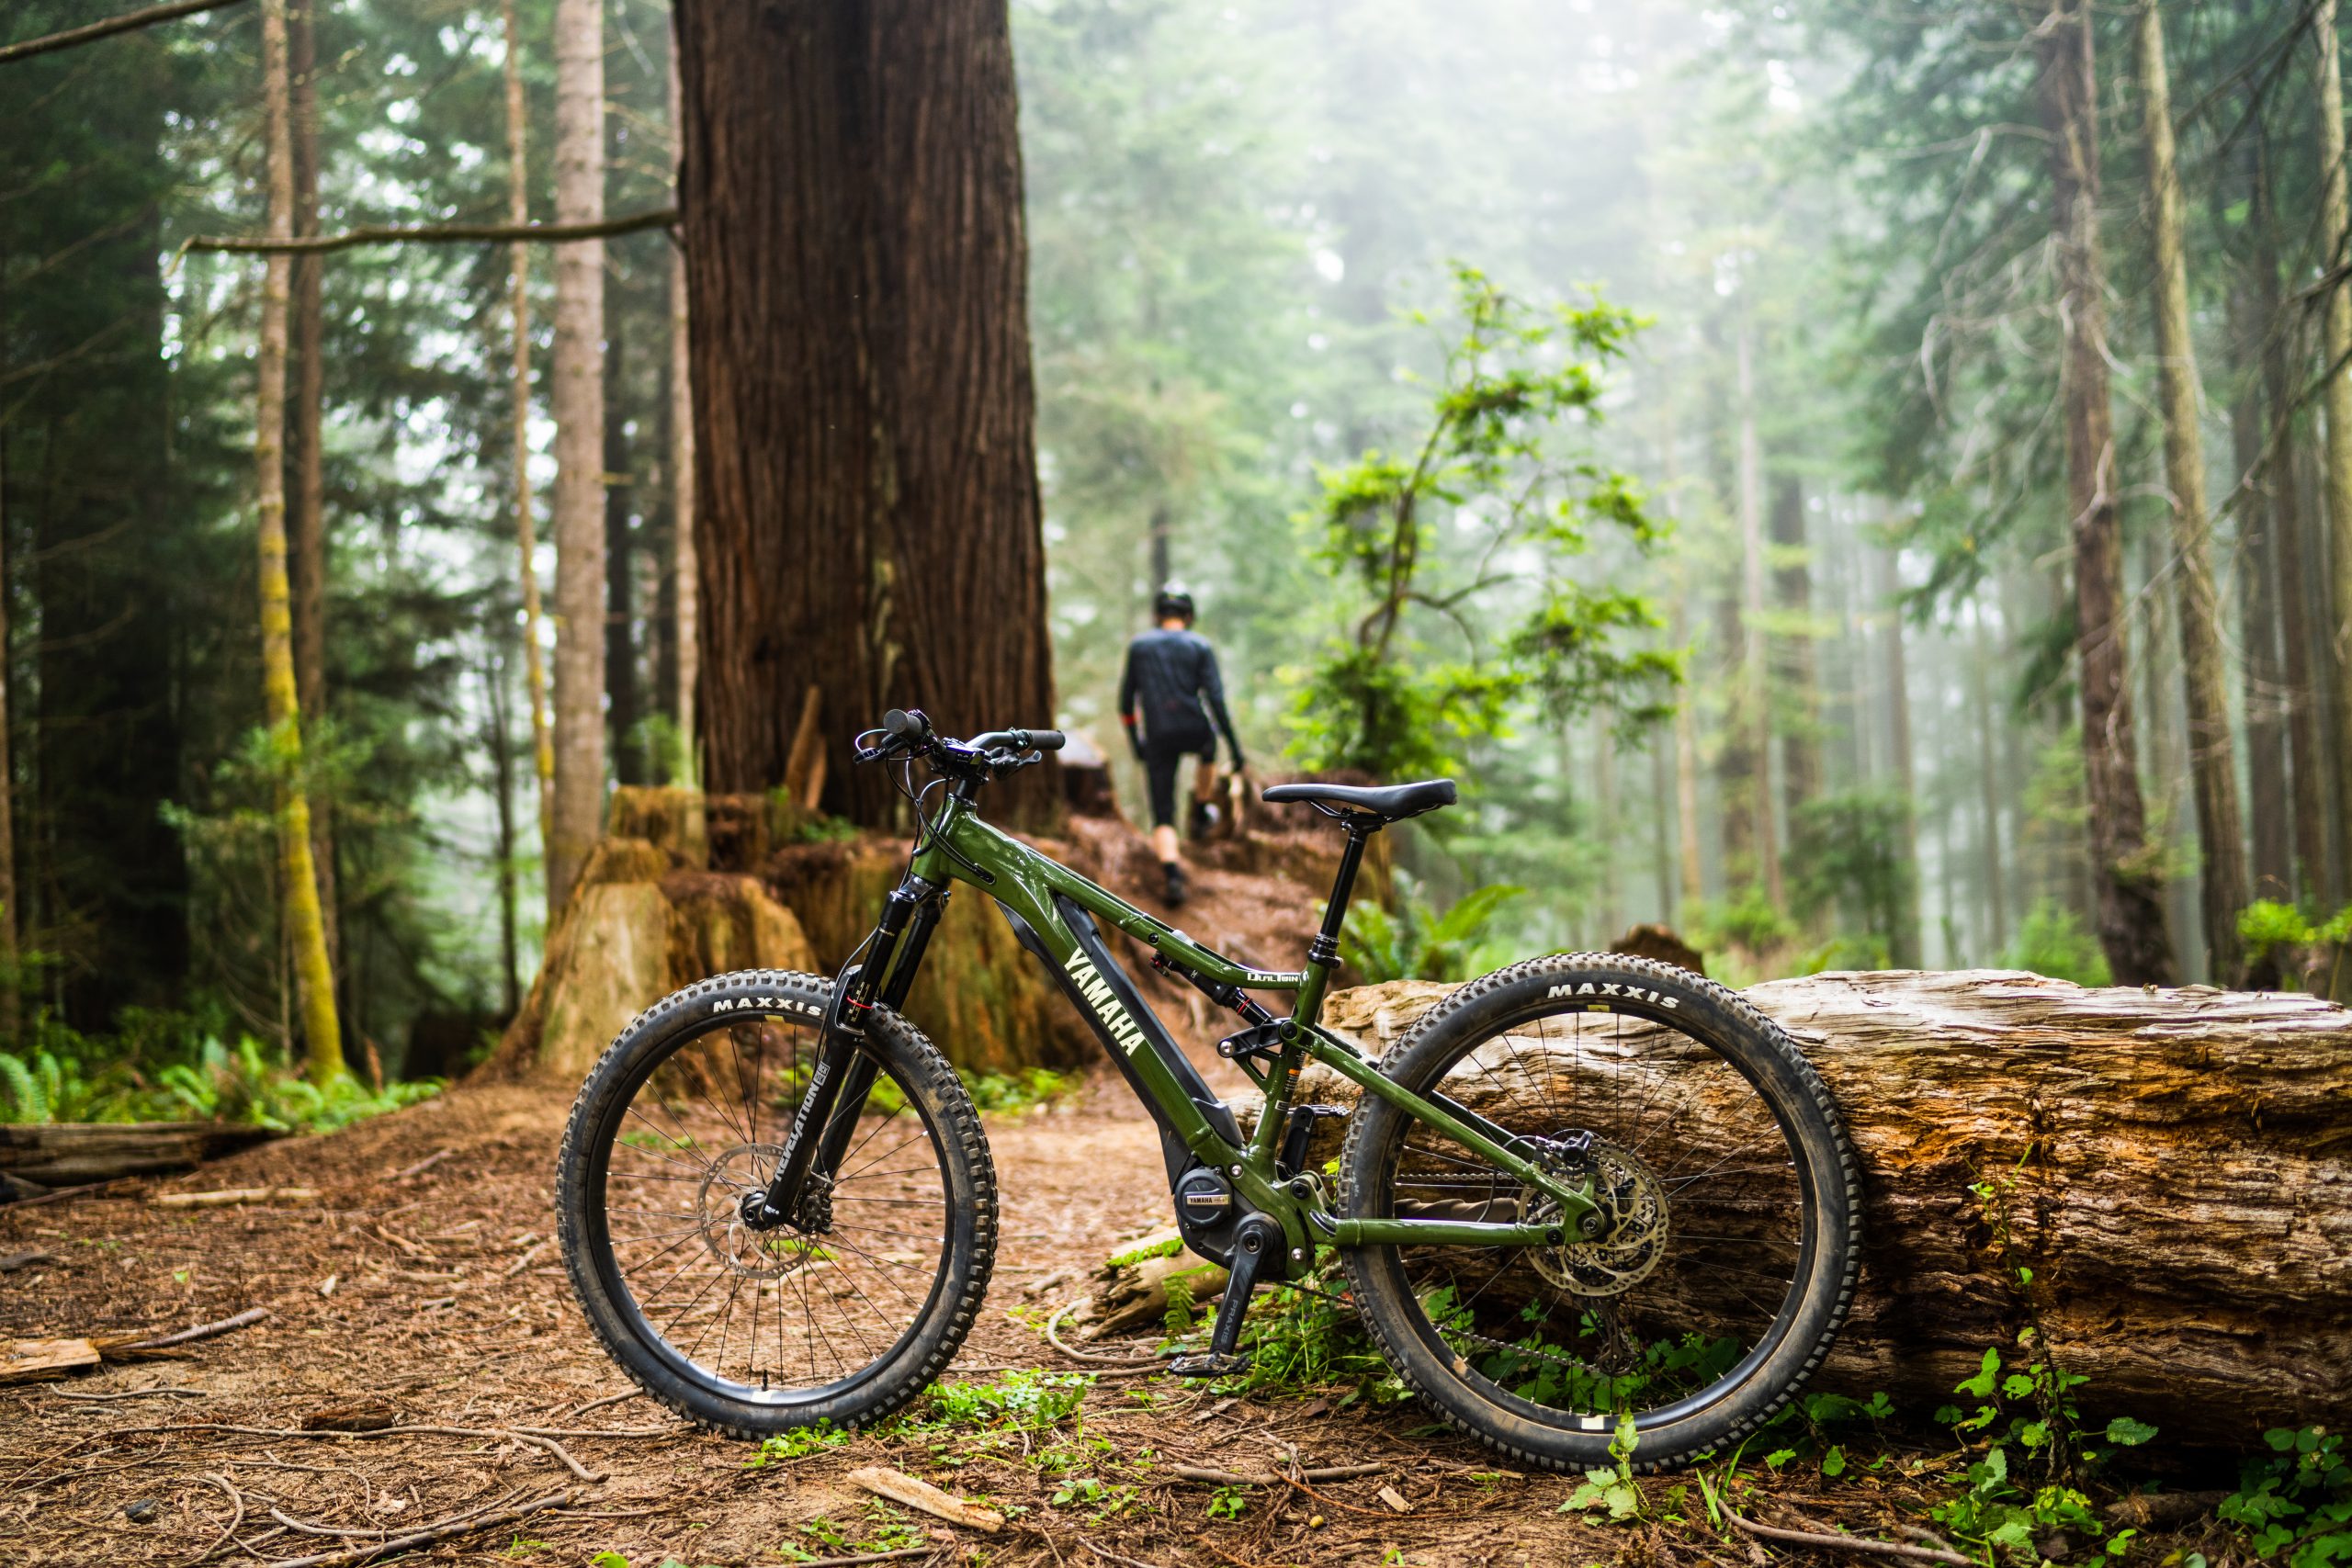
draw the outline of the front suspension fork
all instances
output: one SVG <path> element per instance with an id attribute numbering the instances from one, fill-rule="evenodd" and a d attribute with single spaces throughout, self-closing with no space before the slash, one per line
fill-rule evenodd
<path id="1" fill-rule="evenodd" d="M 761 1218 L 767 1225 L 787 1223 L 821 1230 L 831 1190 L 879 1069 L 876 1056 L 863 1047 L 875 1006 L 897 1009 L 903 1004 L 948 893 L 911 874 L 889 897 L 867 948 L 872 959 L 850 965 L 836 978 L 820 1034 L 815 1067 L 763 1201 Z"/>

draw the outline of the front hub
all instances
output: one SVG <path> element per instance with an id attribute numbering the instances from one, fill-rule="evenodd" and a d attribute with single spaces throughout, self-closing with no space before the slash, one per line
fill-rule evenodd
<path id="1" fill-rule="evenodd" d="M 809 1235 L 792 1232 L 765 1202 L 766 1186 L 783 1150 L 775 1145 L 744 1143 L 718 1156 L 697 1191 L 695 1220 L 705 1249 L 728 1271 L 757 1279 L 771 1279 L 831 1259 L 831 1254 Z"/>

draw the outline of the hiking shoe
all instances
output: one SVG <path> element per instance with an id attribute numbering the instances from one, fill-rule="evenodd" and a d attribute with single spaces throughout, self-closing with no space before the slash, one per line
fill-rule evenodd
<path id="1" fill-rule="evenodd" d="M 1182 865 L 1169 862 L 1165 866 L 1164 902 L 1171 908 L 1181 907 L 1185 903 L 1189 895 L 1188 880 Z"/>
<path id="2" fill-rule="evenodd" d="M 1213 832 L 1220 819 L 1221 814 L 1217 806 L 1211 801 L 1196 800 L 1193 804 L 1190 824 L 1191 836 L 1196 839 L 1205 838 Z"/>

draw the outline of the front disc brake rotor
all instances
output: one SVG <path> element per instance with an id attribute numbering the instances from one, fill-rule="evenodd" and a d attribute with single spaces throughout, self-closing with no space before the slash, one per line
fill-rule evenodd
<path id="1" fill-rule="evenodd" d="M 695 1216 L 705 1248 L 729 1271 L 757 1279 L 776 1279 L 795 1269 L 829 1259 L 829 1255 L 814 1238 L 786 1228 L 755 1229 L 742 1221 L 746 1195 L 763 1192 L 784 1152 L 780 1145 L 745 1143 L 723 1152 L 715 1159 L 697 1192 Z"/>

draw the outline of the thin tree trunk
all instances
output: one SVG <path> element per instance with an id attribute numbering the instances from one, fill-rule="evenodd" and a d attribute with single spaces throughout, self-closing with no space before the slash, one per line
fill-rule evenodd
<path id="1" fill-rule="evenodd" d="M 1771 687 L 1765 619 L 1767 603 L 1761 460 L 1756 417 L 1753 321 L 1743 295 L 1736 353 L 1738 398 L 1738 512 L 1743 554 L 1741 623 L 1753 768 L 1748 806 L 1754 817 L 1752 838 L 1758 868 L 1769 902 L 1777 909 L 1784 905 L 1784 897 L 1771 786 Z"/>
<path id="2" fill-rule="evenodd" d="M 1801 810 L 1822 792 L 1823 762 L 1816 653 L 1811 628 L 1812 568 L 1807 538 L 1806 502 L 1803 482 L 1794 475 L 1782 475 L 1774 483 L 1770 513 L 1770 536 L 1777 560 L 1771 570 L 1775 602 L 1792 623 L 1779 639 L 1778 672 L 1781 680 L 1788 721 L 1781 741 L 1783 805 L 1792 830 Z"/>
<path id="3" fill-rule="evenodd" d="M 1595 825 L 1602 855 L 1600 940 L 1605 944 L 1623 931 L 1621 874 L 1617 847 L 1621 841 L 1614 738 L 1611 729 L 1611 713 L 1605 706 L 1596 714 L 1594 723 Z"/>
<path id="4" fill-rule="evenodd" d="M 2336 897 L 2329 858 L 2326 782 L 2331 771 L 2324 746 L 2310 593 L 2316 563 L 2307 561 L 2308 525 L 2301 502 L 2304 492 L 2296 458 L 2303 445 L 2291 438 L 2300 402 L 2298 376 L 2290 358 L 2296 323 L 2282 300 L 2272 164 L 2267 137 L 2257 127 L 2254 133 L 2259 164 L 2255 188 L 2255 282 L 2260 334 L 2262 390 L 2268 422 L 2264 436 L 2274 454 L 2260 479 L 2268 503 L 2266 535 L 2275 557 L 2282 707 L 2289 745 L 2293 835 L 2301 897 L 2317 902 Z"/>
<path id="5" fill-rule="evenodd" d="M 605 524 L 604 514 L 604 243 L 593 240 L 567 243 L 556 252 L 552 405 L 557 426 L 557 475 L 550 518 L 558 555 L 555 602 L 558 628 L 553 692 L 555 770 L 547 882 L 549 914 L 560 911 L 601 827 L 605 772 Z M 601 0 L 555 0 L 557 77 L 556 216 L 559 222 L 597 222 L 604 212 L 604 70 Z"/>
<path id="6" fill-rule="evenodd" d="M 2169 984 L 2176 971 L 2161 900 L 2161 874 L 2146 840 L 2145 816 L 2136 769 L 2105 327 L 2104 282 L 2099 243 L 2096 71 L 2087 0 L 2059 0 L 2034 35 L 2041 68 L 2037 92 L 2051 149 L 2052 209 L 2060 318 L 2065 338 L 2061 378 L 2068 476 L 2069 530 L 2074 545 L 2079 679 L 2097 930 L 2118 984 Z"/>
<path id="7" fill-rule="evenodd" d="M 294 353 L 293 400 L 288 438 L 292 456 L 288 514 L 294 653 L 298 694 L 304 727 L 315 739 L 326 710 L 326 636 L 327 555 L 323 512 L 323 259 L 314 255 L 296 255 L 291 268 L 289 333 Z M 293 235 L 300 239 L 318 232 L 320 165 L 315 20 L 319 0 L 289 0 L 288 14 L 290 126 L 294 183 Z M 314 802 L 311 843 L 329 959 L 341 976 L 340 912 L 331 800 Z"/>
<path id="8" fill-rule="evenodd" d="M 626 349 L 623 330 L 625 312 L 615 310 L 606 326 L 603 451 L 605 577 L 604 627 L 605 683 L 610 742 L 616 783 L 633 785 L 647 783 L 641 725 L 643 714 L 636 638 L 638 613 L 633 515 L 632 456 L 624 408 Z"/>
<path id="9" fill-rule="evenodd" d="M 504 671 L 494 659 L 484 666 L 484 679 L 496 818 L 500 932 L 505 1019 L 512 1021 L 521 1009 L 513 750 Z"/>
<path id="10" fill-rule="evenodd" d="M 2241 479 L 2236 572 L 2249 804 L 2251 890 L 2253 897 L 2292 903 L 2295 898 L 2293 812 L 2280 807 L 2291 800 L 2285 712 L 2286 683 L 2280 655 L 2280 617 L 2274 508 L 2266 482 L 2259 339 L 2265 324 L 2252 280 L 2242 274 L 2231 293 L 2229 311 L 2237 393 L 2231 405 L 2233 457 Z"/>
<path id="11" fill-rule="evenodd" d="M 695 452 L 692 391 L 688 279 L 684 254 L 673 247 L 669 285 L 670 342 L 670 457 L 673 521 L 673 644 L 676 684 L 674 701 L 683 777 L 675 781 L 690 785 L 702 776 L 697 724 L 699 559 L 696 536 Z M 670 117 L 675 152 L 682 157 L 685 140 L 676 40 L 673 34 L 668 73 Z M 673 179 L 673 197 L 684 182 Z"/>
<path id="12" fill-rule="evenodd" d="M 278 254 L 266 261 L 257 365 L 256 442 L 260 604 L 266 705 L 274 761 L 278 771 L 282 900 L 311 1076 L 321 1086 L 345 1076 L 334 982 L 312 857 L 309 800 L 301 774 L 301 721 L 294 666 L 287 559 L 284 446 L 290 257 Z M 291 236 L 294 182 L 288 107 L 286 0 L 263 0 L 264 83 L 268 147 L 270 232 L 278 237 Z"/>
<path id="13" fill-rule="evenodd" d="M 19 934 L 21 924 L 15 872 L 14 770 L 9 731 L 11 664 L 9 645 L 12 603 L 7 564 L 5 448 L 5 435 L 0 434 L 0 1035 L 14 1043 L 21 1028 L 22 976 L 19 972 Z"/>
<path id="14" fill-rule="evenodd" d="M 1660 921 L 1671 925 L 1677 918 L 1676 886 L 1670 829 L 1675 787 L 1666 738 L 1653 729 L 1648 739 L 1652 788 L 1654 871 Z"/>
<path id="15" fill-rule="evenodd" d="M 716 0 L 682 0 L 675 9 L 684 93 L 685 255 L 695 319 L 715 326 L 693 337 L 703 585 L 700 721 L 711 788 L 762 790 L 782 780 L 805 688 L 819 686 L 828 746 L 827 807 L 866 826 L 891 823 L 900 804 L 884 771 L 850 766 L 848 739 L 891 705 L 923 707 L 946 734 L 1051 722 L 1053 705 L 1034 423 L 1013 62 L 1003 0 L 927 0 L 764 10 Z M 1050 767 L 1025 771 L 988 792 L 991 819 L 1050 821 L 1059 791 Z"/>
<path id="16" fill-rule="evenodd" d="M 1988 678 L 1989 649 L 1984 626 L 1984 608 L 1981 599 L 1973 606 L 1969 686 L 1978 736 L 1978 768 L 1982 820 L 1982 846 L 1990 941 L 1985 958 L 1994 963 L 2007 945 L 2007 905 L 1999 808 L 1999 770 L 1996 759 L 1996 734 Z"/>
<path id="17" fill-rule="evenodd" d="M 2324 384 L 2326 513 L 2330 536 L 2332 599 L 2329 626 L 2337 671 L 2352 667 L 2352 370 L 2346 367 L 2352 355 L 2352 286 L 2339 282 L 2327 292 L 2323 348 L 2329 371 Z M 2318 0 L 2311 26 L 2320 51 L 2319 103 L 2322 190 L 2321 231 L 2331 268 L 2345 256 L 2352 212 L 2347 201 L 2342 77 L 2335 0 Z M 2335 771 L 2339 778 L 2352 777 L 2352 681 L 2336 682 L 2337 753 Z M 2352 787 L 2340 791 L 2335 839 L 2343 861 L 2339 874 L 2352 878 Z"/>
<path id="18" fill-rule="evenodd" d="M 2201 913 L 2211 979 L 2227 988 L 2241 983 L 2245 961 L 2236 922 L 2250 896 L 2221 634 L 2221 607 L 2211 563 L 2211 523 L 2199 417 L 2201 390 L 2190 327 L 2181 192 L 2161 17 L 2154 0 L 2142 0 L 2135 39 L 2154 210 L 2152 227 L 2156 293 L 2155 322 L 2167 480 L 2172 493 L 2174 563 L 2191 775 L 2199 840 Z"/>
<path id="19" fill-rule="evenodd" d="M 1881 604 L 1881 660 L 1887 680 L 1887 727 L 1890 759 L 1904 806 L 1902 854 L 1905 863 L 1915 869 L 1913 897 L 1898 919 L 1892 944 L 1894 964 L 1899 968 L 1917 968 L 1923 961 L 1919 918 L 1917 869 L 1919 865 L 1917 829 L 1918 802 L 1912 751 L 1911 723 L 1896 551 L 1891 544 L 1870 552 L 1878 577 L 1876 596 Z"/>
<path id="20" fill-rule="evenodd" d="M 529 246 L 519 240 L 513 245 L 510 258 L 512 479 L 524 615 L 523 646 L 543 865 L 552 866 L 554 754 L 543 656 L 542 606 L 537 568 L 529 437 L 531 361 L 528 296 Z M 514 225 L 528 222 L 526 117 L 521 70 L 521 46 L 515 0 L 504 0 L 504 93 L 509 164 L 509 215 Z"/>

